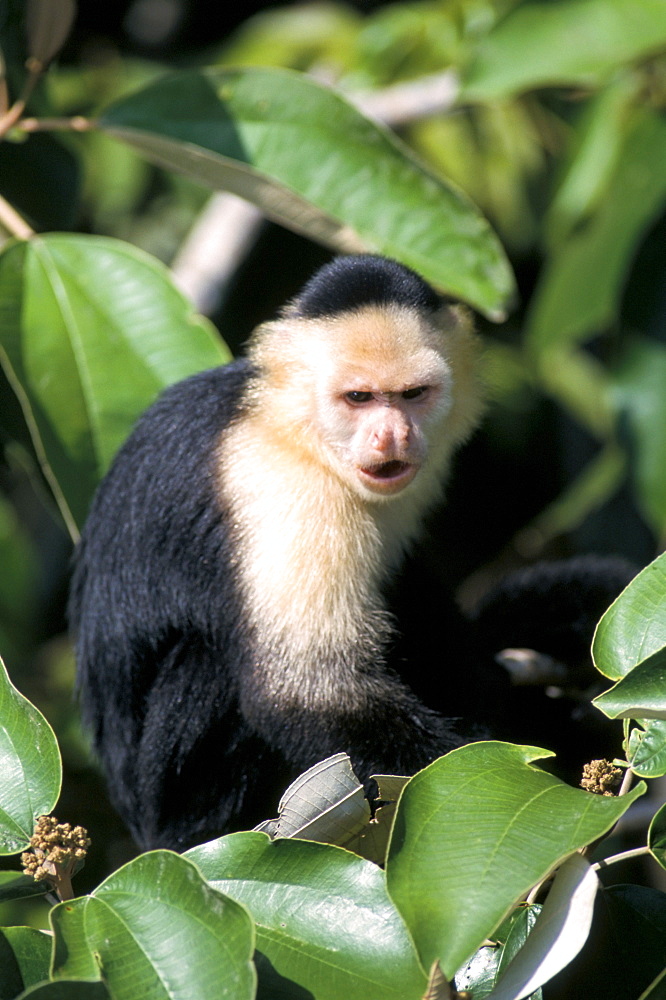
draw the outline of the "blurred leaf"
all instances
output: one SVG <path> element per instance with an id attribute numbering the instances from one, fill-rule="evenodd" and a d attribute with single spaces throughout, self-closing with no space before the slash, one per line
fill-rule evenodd
<path id="1" fill-rule="evenodd" d="M 641 728 L 632 729 L 629 737 L 627 751 L 627 759 L 634 773 L 641 778 L 655 778 L 666 774 L 666 722 L 658 719 L 648 720 L 640 719 Z"/>
<path id="2" fill-rule="evenodd" d="M 551 349 L 586 339 L 607 327 L 616 315 L 626 276 L 640 238 L 661 210 L 666 199 L 666 120 L 655 113 L 646 112 L 637 118 L 632 129 L 628 132 L 615 169 L 594 215 L 555 252 L 543 272 L 531 304 L 526 333 L 526 344 L 537 356 Z M 666 4 L 662 8 L 666 21 Z"/>
<path id="3" fill-rule="evenodd" d="M 598 838 L 615 823 L 645 786 L 640 784 L 622 799 L 597 796 L 569 787 L 551 775 L 529 765 L 532 760 L 551 755 L 548 751 L 496 742 L 467 745 L 451 752 L 416 775 L 403 790 L 391 838 L 387 867 L 387 886 L 413 937 L 425 969 L 437 959 L 450 979 L 498 925 L 518 899 L 570 853 Z"/>
<path id="4" fill-rule="evenodd" d="M 666 720 L 666 648 L 662 648 L 637 665 L 610 689 L 593 699 L 592 703 L 610 718 L 655 719 Z"/>
<path id="5" fill-rule="evenodd" d="M 193 315 L 190 305 L 171 283 L 164 267 L 130 245 L 106 238 L 76 235 L 50 235 L 23 243 L 13 242 L 0 257 L 0 359 L 20 400 L 36 446 L 66 522 L 73 534 L 84 518 L 94 489 L 140 413 L 148 406 L 165 386 L 204 368 L 224 363 L 230 357 L 208 322 Z"/>
<path id="6" fill-rule="evenodd" d="M 0 659 L 0 775 L 0 855 L 17 853 L 26 847 L 33 832 L 35 821 L 40 815 L 50 813 L 58 799 L 62 773 L 60 756 L 56 739 L 51 727 L 41 714 L 11 683 L 4 665 Z"/>
<path id="7" fill-rule="evenodd" d="M 643 82 L 640 76 L 630 70 L 620 75 L 583 105 L 579 119 L 576 123 L 571 153 L 562 178 L 546 216 L 545 225 L 548 241 L 551 246 L 562 243 L 583 220 L 589 217 L 601 203 L 626 140 L 626 134 L 634 119 L 637 102 L 643 99 L 640 90 Z"/>
<path id="8" fill-rule="evenodd" d="M 44 895 L 48 888 L 46 884 L 36 882 L 32 876 L 27 876 L 15 871 L 0 871 L 0 902 L 17 899 L 30 897 L 38 895 Z"/>
<path id="9" fill-rule="evenodd" d="M 619 66 L 659 53 L 666 45 L 666 12 L 662 0 L 568 0 L 555 2 L 525 2 L 511 12 L 495 26 L 479 45 L 478 50 L 463 74 L 461 99 L 465 101 L 491 101 L 544 86 L 596 87 L 612 77 Z"/>
<path id="10" fill-rule="evenodd" d="M 67 39 L 76 15 L 77 9 L 75 0 L 26 0 L 26 27 L 29 56 L 44 66 L 55 56 Z"/>
<path id="11" fill-rule="evenodd" d="M 497 983 L 488 1000 L 523 1000 L 551 979 L 577 955 L 585 943 L 591 927 L 595 898 L 599 882 L 597 875 L 588 862 L 579 854 L 572 854 L 558 870 L 543 907 L 531 932 L 505 969 L 501 967 Z"/>
<path id="12" fill-rule="evenodd" d="M 386 893 L 384 873 L 376 866 L 339 848 L 307 841 L 285 840 L 269 841 L 262 833 L 236 833 L 188 851 L 186 855 L 216 888 L 247 906 L 257 925 L 257 947 L 277 973 L 322 1000 L 389 1000 L 419 1000 L 427 983 L 404 924 Z"/>
<path id="13" fill-rule="evenodd" d="M 279 69 L 250 69 L 186 72 L 162 80 L 106 109 L 98 123 L 104 131 L 132 145 L 163 167 L 178 170 L 209 186 L 228 190 L 256 204 L 268 217 L 338 250 L 370 250 L 398 258 L 443 290 L 470 303 L 494 318 L 501 317 L 514 289 L 513 278 L 501 246 L 484 219 L 468 199 L 422 167 L 392 134 L 364 117 L 337 94 L 306 77 Z"/>
<path id="14" fill-rule="evenodd" d="M 615 492 L 621 483 L 626 464 L 625 456 L 617 446 L 610 444 L 601 450 L 564 489 L 562 493 L 543 510 L 527 527 L 527 531 L 537 531 L 542 544 L 579 527 L 590 514 L 601 507 Z"/>
<path id="15" fill-rule="evenodd" d="M 361 19 L 358 13 L 347 5 L 329 2 L 307 3 L 293 3 L 287 6 L 261 10 L 243 22 L 224 44 L 219 63 L 228 66 L 270 65 L 305 70 L 314 65 L 340 66 L 351 57 L 354 41 Z"/>
<path id="16" fill-rule="evenodd" d="M 611 388 L 611 398 L 621 415 L 626 413 L 636 452 L 635 471 L 634 476 L 639 505 L 647 521 L 653 528 L 658 538 L 666 539 L 666 345 L 654 341 L 634 339 L 629 345 Z"/>
<path id="17" fill-rule="evenodd" d="M 605 613 L 597 627 L 593 643 L 592 652 L 595 665 L 600 672 L 612 680 L 617 680 L 627 674 L 639 663 L 666 646 L 666 553 L 660 556 L 638 574 Z"/>
<path id="18" fill-rule="evenodd" d="M 170 1000 L 209 1000 L 214 996 L 228 996 L 238 1000 L 254 998 L 255 976 L 251 960 L 254 944 L 253 924 L 244 908 L 225 898 L 204 882 L 194 865 L 178 855 L 166 851 L 155 851 L 140 856 L 113 874 L 88 898 L 58 905 L 54 911 L 55 957 L 53 975 L 62 978 L 91 976 L 95 965 L 115 1000 L 135 1000 L 139 996 Z"/>

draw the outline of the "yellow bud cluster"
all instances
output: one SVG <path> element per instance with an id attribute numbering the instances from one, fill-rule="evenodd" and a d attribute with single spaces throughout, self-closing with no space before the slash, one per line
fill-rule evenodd
<path id="1" fill-rule="evenodd" d="M 22 854 L 21 859 L 25 873 L 32 876 L 36 881 L 58 882 L 63 876 L 70 877 L 85 859 L 90 840 L 85 829 L 80 826 L 73 827 L 68 823 L 59 823 L 55 817 L 42 815 L 37 819 L 34 833 L 30 839 L 31 849 Z"/>

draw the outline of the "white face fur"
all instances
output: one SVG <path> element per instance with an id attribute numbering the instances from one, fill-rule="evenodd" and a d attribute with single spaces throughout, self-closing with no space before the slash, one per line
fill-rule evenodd
<path id="1" fill-rule="evenodd" d="M 443 352 L 443 337 L 425 320 L 407 308 L 394 306 L 381 308 L 373 307 L 329 321 L 330 335 L 320 338 L 321 349 L 316 360 L 316 385 L 314 423 L 337 471 L 362 498 L 372 501 L 388 499 L 402 492 L 418 477 L 452 405 L 453 376 Z"/>

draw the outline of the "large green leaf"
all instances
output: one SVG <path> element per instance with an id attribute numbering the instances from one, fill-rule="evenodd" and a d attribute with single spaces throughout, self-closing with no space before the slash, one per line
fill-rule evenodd
<path id="1" fill-rule="evenodd" d="M 55 940 L 54 977 L 61 979 L 103 979 L 113 1000 L 208 1000 L 212 997 L 252 1000 L 255 990 L 255 974 L 251 959 L 254 946 L 254 932 L 251 920 L 244 908 L 207 885 L 193 864 L 179 856 L 166 851 L 157 851 L 142 855 L 110 876 L 90 897 L 63 904 L 52 911 Z"/>
<path id="2" fill-rule="evenodd" d="M 38 710 L 12 686 L 2 660 L 0 662 L 0 855 L 16 853 L 26 847 L 33 832 L 35 821 L 40 815 L 50 813 L 58 799 L 62 775 L 60 754 L 53 730 Z"/>
<path id="3" fill-rule="evenodd" d="M 257 946 L 276 974 L 290 980 L 320 1000 L 411 1000 L 417 1000 L 424 992 L 426 981 L 404 924 L 387 895 L 383 872 L 371 863 L 337 847 L 304 841 L 278 840 L 271 842 L 263 833 L 237 833 L 186 852 L 215 887 L 248 907 L 257 925 Z M 266 966 L 259 965 L 260 980 Z"/>
<path id="4" fill-rule="evenodd" d="M 592 648 L 594 663 L 598 670 L 611 680 L 617 680 L 629 673 L 637 664 L 666 646 L 666 553 L 660 556 L 640 572 L 604 614 L 597 627 Z"/>
<path id="5" fill-rule="evenodd" d="M 518 899 L 566 856 L 603 835 L 646 788 L 641 784 L 623 798 L 600 797 L 568 786 L 549 774 L 529 765 L 531 760 L 550 755 L 548 751 L 496 742 L 470 744 L 446 755 L 415 776 L 403 791 L 390 843 L 387 870 L 388 891 L 405 919 L 426 969 L 437 959 L 450 979 L 498 925 Z"/>
<path id="6" fill-rule="evenodd" d="M 543 0 L 516 6 L 483 40 L 463 76 L 461 100 L 491 101 L 533 88 L 557 85 L 593 88 L 613 76 L 619 66 L 657 53 L 666 46 L 666 10 L 663 0 L 556 0 Z"/>
<path id="7" fill-rule="evenodd" d="M 55 234 L 11 244 L 0 256 L 0 357 L 20 400 L 36 446 L 63 513 L 73 533 L 84 519 L 93 490 L 138 416 L 166 385 L 204 368 L 224 363 L 230 356 L 208 322 L 194 316 L 190 305 L 171 283 L 165 268 L 146 254 L 120 241 L 100 237 Z"/>
<path id="8" fill-rule="evenodd" d="M 168 77 L 109 107 L 97 122 L 103 130 L 127 142 L 164 167 L 181 171 L 209 186 L 229 190 L 258 205 L 268 217 L 339 250 L 369 250 L 399 259 L 443 290 L 470 303 L 491 316 L 499 319 L 513 293 L 513 278 L 501 246 L 483 217 L 464 195 L 427 170 L 392 134 L 363 116 L 341 96 L 303 75 L 278 69 L 248 68 L 244 69 L 191 71 Z"/>

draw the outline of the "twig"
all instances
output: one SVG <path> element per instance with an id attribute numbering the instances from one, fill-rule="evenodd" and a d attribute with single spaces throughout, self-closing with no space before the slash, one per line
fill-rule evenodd
<path id="1" fill-rule="evenodd" d="M 34 231 L 16 210 L 0 195 L 0 224 L 11 234 L 17 238 L 26 240 L 35 235 Z"/>

